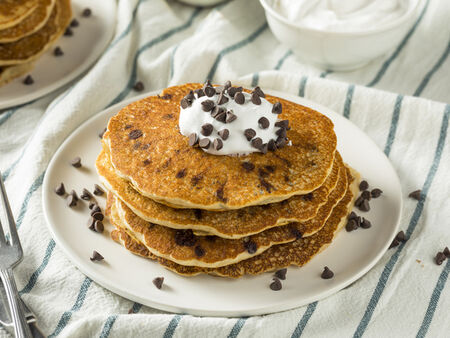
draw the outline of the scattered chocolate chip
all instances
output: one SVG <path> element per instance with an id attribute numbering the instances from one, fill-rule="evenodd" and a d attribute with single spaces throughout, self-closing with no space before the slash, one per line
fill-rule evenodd
<path id="1" fill-rule="evenodd" d="M 377 198 L 384 192 L 380 189 L 376 188 L 372 190 L 371 193 L 372 198 Z"/>
<path id="2" fill-rule="evenodd" d="M 183 98 L 180 102 L 181 107 L 184 109 L 188 108 L 191 104 L 191 102 L 190 102 L 185 98 Z"/>
<path id="3" fill-rule="evenodd" d="M 201 257 L 205 255 L 205 251 L 201 246 L 197 245 L 197 247 L 196 245 L 194 251 L 197 257 Z"/>
<path id="4" fill-rule="evenodd" d="M 73 32 L 71 28 L 69 27 L 67 27 L 64 33 L 64 36 L 73 36 Z"/>
<path id="5" fill-rule="evenodd" d="M 94 250 L 91 257 L 90 258 L 91 261 L 102 261 L 104 258 L 101 254 Z"/>
<path id="6" fill-rule="evenodd" d="M 249 162 L 242 162 L 242 164 L 241 164 L 243 168 L 247 171 L 251 171 L 255 169 L 255 165 L 253 163 Z"/>
<path id="7" fill-rule="evenodd" d="M 98 134 L 99 138 L 103 138 L 104 133 L 106 132 L 107 128 L 105 128 Z"/>
<path id="8" fill-rule="evenodd" d="M 91 216 L 95 214 L 96 213 L 101 213 L 101 208 L 97 205 L 95 205 L 91 210 L 90 216 L 91 214 Z"/>
<path id="9" fill-rule="evenodd" d="M 231 81 L 229 80 L 227 81 L 226 81 L 223 87 L 224 90 L 226 90 L 232 86 Z"/>
<path id="10" fill-rule="evenodd" d="M 438 252 L 435 257 L 435 261 L 437 265 L 441 265 L 445 260 L 447 258 L 445 254 L 442 252 Z"/>
<path id="11" fill-rule="evenodd" d="M 351 232 L 352 231 L 357 230 L 358 226 L 357 220 L 354 218 L 350 219 L 349 219 L 345 227 L 347 232 Z"/>
<path id="12" fill-rule="evenodd" d="M 293 227 L 290 228 L 290 230 L 291 234 L 295 236 L 296 239 L 300 239 L 304 236 L 303 235 L 297 228 L 293 226 Z"/>
<path id="13" fill-rule="evenodd" d="M 216 118 L 218 114 L 224 111 L 225 110 L 221 107 L 215 106 L 210 113 L 211 113 L 211 117 Z"/>
<path id="14" fill-rule="evenodd" d="M 276 144 L 276 148 L 279 149 L 283 148 L 287 143 L 287 142 L 286 138 L 281 137 L 277 138 L 277 139 L 275 143 Z"/>
<path id="15" fill-rule="evenodd" d="M 263 143 L 261 138 L 258 137 L 253 139 L 252 138 L 251 143 L 252 147 L 257 148 L 255 149 L 260 149 L 262 145 L 262 143 Z"/>
<path id="16" fill-rule="evenodd" d="M 234 95 L 234 99 L 236 103 L 241 105 L 245 103 L 245 97 L 243 93 L 241 92 L 239 92 Z"/>
<path id="17" fill-rule="evenodd" d="M 209 136 L 211 135 L 214 128 L 212 124 L 208 123 L 207 123 L 201 126 L 201 134 L 205 136 Z"/>
<path id="18" fill-rule="evenodd" d="M 226 121 L 224 122 L 229 123 L 230 123 L 237 119 L 237 116 L 230 111 L 229 110 L 226 114 Z"/>
<path id="19" fill-rule="evenodd" d="M 227 140 L 229 136 L 229 130 L 227 129 L 223 129 L 219 131 L 218 134 L 223 140 Z"/>
<path id="20" fill-rule="evenodd" d="M 185 177 L 186 175 L 187 170 L 188 169 L 184 168 L 180 170 L 179 170 L 176 175 L 176 178 L 180 178 L 178 179 Z"/>
<path id="21" fill-rule="evenodd" d="M 60 57 L 58 56 L 63 56 L 64 54 L 62 50 L 58 45 L 54 50 L 53 52 L 54 56 Z"/>
<path id="22" fill-rule="evenodd" d="M 191 229 L 186 229 L 188 230 L 176 230 L 175 235 L 175 241 L 177 245 L 190 247 L 194 246 L 196 242 L 196 238 Z"/>
<path id="23" fill-rule="evenodd" d="M 275 151 L 277 148 L 276 143 L 274 139 L 270 139 L 272 140 L 269 140 L 268 145 L 268 150 L 273 151 Z"/>
<path id="24" fill-rule="evenodd" d="M 102 196 L 104 194 L 104 190 L 97 184 L 94 184 L 94 192 L 93 190 L 94 195 L 98 196 Z"/>
<path id="25" fill-rule="evenodd" d="M 267 129 L 270 125 L 270 124 L 269 120 L 265 117 L 261 117 L 258 121 L 259 127 L 262 129 Z"/>
<path id="26" fill-rule="evenodd" d="M 248 242 L 244 242 L 244 246 L 247 251 L 249 254 L 253 254 L 256 253 L 257 249 L 257 246 L 255 242 L 251 240 L 246 241 Z"/>
<path id="27" fill-rule="evenodd" d="M 216 93 L 215 89 L 211 86 L 208 86 L 204 88 L 204 93 L 205 91 L 206 96 L 211 97 L 215 95 Z"/>
<path id="28" fill-rule="evenodd" d="M 261 103 L 261 99 L 259 95 L 257 93 L 253 92 L 251 95 L 251 99 L 252 103 L 256 105 L 260 105 Z"/>
<path id="29" fill-rule="evenodd" d="M 71 207 L 75 207 L 77 204 L 77 199 L 73 194 L 69 194 L 66 200 L 67 206 Z"/>
<path id="30" fill-rule="evenodd" d="M 285 280 L 286 278 L 287 268 L 283 268 L 283 269 L 276 271 L 275 276 L 281 280 Z"/>
<path id="31" fill-rule="evenodd" d="M 216 151 L 220 151 L 218 150 L 222 149 L 223 145 L 223 141 L 221 139 L 217 138 L 216 138 L 213 143 L 213 147 Z"/>
<path id="32" fill-rule="evenodd" d="M 98 206 L 96 202 L 90 202 L 88 206 L 88 207 L 91 211 L 94 207 Z"/>
<path id="33" fill-rule="evenodd" d="M 243 88 L 241 87 L 229 87 L 227 91 L 230 96 L 233 97 L 234 97 L 236 93 L 241 92 L 242 92 Z"/>
<path id="34" fill-rule="evenodd" d="M 195 146 L 198 142 L 199 138 L 198 140 L 198 135 L 195 133 L 191 133 L 189 136 L 189 143 L 188 141 L 189 146 Z"/>
<path id="35" fill-rule="evenodd" d="M 164 277 L 157 277 L 155 278 L 154 278 L 152 282 L 155 286 L 157 289 L 161 289 L 163 285 L 164 279 Z"/>
<path id="36" fill-rule="evenodd" d="M 195 92 L 193 93 L 197 94 L 197 98 L 199 98 L 205 96 L 205 93 L 203 89 L 197 89 L 193 91 Z"/>
<path id="37" fill-rule="evenodd" d="M 360 227 L 364 229 L 367 229 L 371 227 L 371 222 L 363 217 L 361 222 L 360 223 Z"/>
<path id="38" fill-rule="evenodd" d="M 256 134 L 255 130 L 254 130 L 250 128 L 246 129 L 245 128 L 244 134 L 247 140 L 249 141 L 256 136 Z"/>
<path id="39" fill-rule="evenodd" d="M 30 76 L 32 75 L 27 75 L 24 81 L 22 82 L 26 85 L 32 85 L 34 83 L 34 79 Z"/>
<path id="40" fill-rule="evenodd" d="M 388 249 L 390 249 L 398 246 L 400 243 L 395 237 L 394 239 L 390 245 Z"/>
<path id="41" fill-rule="evenodd" d="M 210 146 L 210 140 L 208 138 L 204 138 L 200 140 L 199 143 L 200 148 L 204 149 L 208 149 Z"/>
<path id="42" fill-rule="evenodd" d="M 350 219 L 356 219 L 358 217 L 355 212 L 352 211 L 348 216 L 347 218 Z"/>
<path id="43" fill-rule="evenodd" d="M 364 180 L 360 182 L 359 187 L 360 191 L 363 191 L 368 189 L 369 185 L 367 181 Z"/>
<path id="44" fill-rule="evenodd" d="M 185 97 L 188 101 L 192 103 L 195 99 L 195 96 L 193 90 L 190 90 L 188 94 Z"/>
<path id="45" fill-rule="evenodd" d="M 275 132 L 278 137 L 282 139 L 285 139 L 287 135 L 286 130 L 287 129 L 281 128 L 279 129 Z"/>
<path id="46" fill-rule="evenodd" d="M 92 13 L 91 9 L 89 8 L 85 8 L 82 13 L 82 16 L 85 17 L 90 17 Z"/>
<path id="47" fill-rule="evenodd" d="M 402 242 L 406 242 L 407 238 L 406 240 L 406 236 L 404 232 L 405 231 L 400 231 L 396 236 L 396 238 L 397 240 Z"/>
<path id="48" fill-rule="evenodd" d="M 361 197 L 365 199 L 366 200 L 370 201 L 371 199 L 371 193 L 367 190 L 366 190 L 361 193 Z"/>
<path id="49" fill-rule="evenodd" d="M 265 188 L 267 192 L 272 193 L 270 192 L 274 189 L 273 185 L 272 185 L 264 179 L 262 178 L 260 178 L 260 184 Z"/>
<path id="50" fill-rule="evenodd" d="M 218 100 L 218 104 L 221 105 L 229 101 L 228 97 L 225 96 L 223 91 L 222 91 L 219 96 Z"/>
<path id="51" fill-rule="evenodd" d="M 272 113 L 277 114 L 281 114 L 282 112 L 282 106 L 280 102 L 276 102 L 273 106 L 272 111 Z"/>
<path id="52" fill-rule="evenodd" d="M 95 231 L 95 224 L 96 220 L 94 218 L 90 217 L 87 223 L 87 226 L 90 230 Z"/>
<path id="53" fill-rule="evenodd" d="M 313 199 L 313 194 L 312 192 L 304 195 L 302 195 L 302 199 L 306 201 L 312 201 Z"/>
<path id="54" fill-rule="evenodd" d="M 94 212 L 96 213 L 91 214 L 91 217 L 96 220 L 102 221 L 104 218 L 104 217 L 103 213 L 99 212 Z"/>
<path id="55" fill-rule="evenodd" d="M 280 280 L 280 279 L 275 277 L 274 279 L 273 277 L 273 281 L 270 285 L 270 289 L 274 291 L 278 291 L 282 289 L 282 284 Z"/>
<path id="56" fill-rule="evenodd" d="M 63 183 L 61 182 L 54 190 L 57 195 L 62 196 L 65 194 L 65 188 Z"/>
<path id="57" fill-rule="evenodd" d="M 417 190 L 412 192 L 408 195 L 411 199 L 412 198 L 416 200 L 420 201 L 421 197 L 421 190 Z"/>
<path id="58" fill-rule="evenodd" d="M 450 251 L 448 247 L 444 247 L 446 248 L 443 250 L 444 255 L 448 258 L 450 257 Z"/>
<path id="59" fill-rule="evenodd" d="M 227 202 L 227 198 L 224 197 L 224 187 L 223 185 L 219 188 L 218 188 L 215 194 L 216 198 L 223 202 Z"/>
<path id="60" fill-rule="evenodd" d="M 143 134 L 141 130 L 137 129 L 133 130 L 129 133 L 129 138 L 135 140 L 133 139 L 137 139 L 141 137 L 142 137 Z"/>
<path id="61" fill-rule="evenodd" d="M 268 145 L 267 143 L 263 143 L 259 148 L 258 150 L 264 154 L 266 154 L 268 150 Z"/>
<path id="62" fill-rule="evenodd" d="M 363 200 L 363 201 L 358 207 L 359 210 L 362 211 L 366 212 L 370 210 L 370 206 L 368 200 L 364 199 Z"/>
<path id="63" fill-rule="evenodd" d="M 359 207 L 363 202 L 364 200 L 365 199 L 361 196 L 360 196 L 356 199 L 355 204 L 355 206 Z"/>
<path id="64" fill-rule="evenodd" d="M 93 197 L 91 193 L 85 188 L 83 188 L 82 193 L 80 196 L 80 198 L 87 201 L 91 199 Z"/>
<path id="65" fill-rule="evenodd" d="M 98 220 L 96 220 L 94 224 L 94 230 L 99 233 L 103 233 L 104 229 L 104 225 L 103 225 L 102 221 Z"/>
<path id="66" fill-rule="evenodd" d="M 71 160 L 71 165 L 76 168 L 80 168 L 82 166 L 81 162 L 81 158 L 80 157 L 76 157 Z"/>
<path id="67" fill-rule="evenodd" d="M 216 117 L 215 117 L 217 121 L 224 123 L 226 123 L 226 115 L 225 111 L 221 111 L 223 112 L 218 113 Z"/>
<path id="68" fill-rule="evenodd" d="M 202 102 L 201 103 L 203 111 L 208 112 L 212 111 L 215 106 L 215 104 L 211 99 L 210 101 L 209 99 Z"/>
<path id="69" fill-rule="evenodd" d="M 254 88 L 253 92 L 260 96 L 260 97 L 265 98 L 265 94 L 264 93 L 259 86 L 258 86 Z"/>
<path id="70" fill-rule="evenodd" d="M 144 86 L 143 82 L 139 81 L 135 83 L 133 87 L 134 90 L 140 92 L 144 90 Z"/>
<path id="71" fill-rule="evenodd" d="M 70 23 L 70 26 L 73 27 L 78 27 L 79 25 L 79 24 L 78 20 L 74 18 Z"/>
<path id="72" fill-rule="evenodd" d="M 329 279 L 333 278 L 334 274 L 327 266 L 325 266 L 323 271 L 321 275 L 321 278 L 324 279 Z"/>

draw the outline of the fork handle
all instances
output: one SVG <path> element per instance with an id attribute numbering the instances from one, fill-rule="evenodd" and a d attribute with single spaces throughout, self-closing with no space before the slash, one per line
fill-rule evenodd
<path id="1" fill-rule="evenodd" d="M 19 296 L 12 269 L 11 268 L 3 270 L 0 270 L 0 276 L 4 284 L 11 312 L 11 317 L 14 325 L 14 329 L 16 338 L 31 338 L 32 336 L 24 314 L 23 309 L 21 305 Z"/>

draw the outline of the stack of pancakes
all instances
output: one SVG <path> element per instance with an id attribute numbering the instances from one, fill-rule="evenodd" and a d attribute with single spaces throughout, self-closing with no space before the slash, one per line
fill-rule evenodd
<path id="1" fill-rule="evenodd" d="M 265 154 L 257 152 L 242 156 L 222 156 L 209 154 L 200 149 L 188 145 L 188 138 L 180 134 L 178 124 L 181 99 L 191 90 L 201 88 L 202 84 L 186 84 L 165 89 L 160 95 L 148 97 L 127 106 L 111 119 L 102 140 L 103 149 L 96 162 L 97 171 L 108 192 L 108 214 L 115 229 L 110 236 L 131 252 L 154 260 L 176 273 L 189 276 L 203 273 L 236 278 L 248 274 L 257 274 L 293 265 L 302 266 L 331 243 L 335 235 L 342 227 L 352 207 L 360 176 L 345 164 L 336 149 L 337 142 L 332 123 L 327 117 L 309 108 L 276 97 L 265 95 L 270 103 L 281 102 L 283 109 L 280 119 L 288 119 L 291 127 L 286 133 L 291 145 Z"/>
<path id="2" fill-rule="evenodd" d="M 7 83 L 17 77 L 24 75 L 32 69 L 37 59 L 63 34 L 71 19 L 71 11 L 70 0 L 0 0 L 0 86 Z"/>

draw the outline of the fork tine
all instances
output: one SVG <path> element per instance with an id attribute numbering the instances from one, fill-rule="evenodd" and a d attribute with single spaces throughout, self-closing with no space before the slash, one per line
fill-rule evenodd
<path id="1" fill-rule="evenodd" d="M 14 219 L 9 203 L 7 196 L 5 187 L 0 173 L 1 206 L 3 210 L 3 212 L 6 217 L 6 221 L 8 224 L 9 228 L 10 240 L 10 244 L 17 247 L 21 250 L 21 246 L 17 231 L 16 225 Z"/>
<path id="2" fill-rule="evenodd" d="M 5 244 L 6 244 L 6 241 L 3 229 L 1 219 L 0 222 L 0 247 Z"/>

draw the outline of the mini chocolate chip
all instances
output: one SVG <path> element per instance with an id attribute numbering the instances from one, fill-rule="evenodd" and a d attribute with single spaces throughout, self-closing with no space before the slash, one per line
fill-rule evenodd
<path id="1" fill-rule="evenodd" d="M 312 201 L 313 199 L 313 194 L 312 192 L 307 194 L 302 195 L 303 200 L 308 201 Z"/>
<path id="2" fill-rule="evenodd" d="M 252 138 L 251 143 L 252 147 L 257 148 L 255 149 L 260 149 L 260 148 L 262 145 L 262 139 L 258 137 L 253 139 Z"/>
<path id="3" fill-rule="evenodd" d="M 72 195 L 74 197 L 75 201 L 79 201 L 78 195 L 77 194 L 75 190 L 71 190 L 70 195 Z"/>
<path id="4" fill-rule="evenodd" d="M 67 27 L 64 33 L 64 36 L 73 36 L 73 32 L 71 28 L 69 27 Z"/>
<path id="5" fill-rule="evenodd" d="M 104 190 L 97 184 L 94 184 L 94 192 L 93 190 L 94 195 L 98 196 L 102 196 L 104 194 Z"/>
<path id="6" fill-rule="evenodd" d="M 61 182 L 54 190 L 57 195 L 62 196 L 65 194 L 65 188 L 63 183 Z"/>
<path id="7" fill-rule="evenodd" d="M 371 199 L 371 193 L 367 190 L 366 190 L 361 193 L 361 197 L 365 199 L 366 200 L 370 201 Z"/>
<path id="8" fill-rule="evenodd" d="M 245 97 L 243 93 L 241 92 L 239 92 L 234 95 L 234 99 L 236 103 L 241 105 L 245 103 Z"/>
<path id="9" fill-rule="evenodd" d="M 201 126 L 201 134 L 205 136 L 210 136 L 214 128 L 212 124 L 208 123 L 207 123 Z"/>
<path id="10" fill-rule="evenodd" d="M 261 103 L 261 99 L 259 95 L 257 93 L 253 92 L 251 95 L 251 99 L 252 103 L 256 105 L 260 105 Z"/>
<path id="11" fill-rule="evenodd" d="M 101 208 L 97 205 L 95 205 L 91 210 L 90 216 L 91 214 L 91 216 L 95 214 L 96 213 L 101 213 Z"/>
<path id="12" fill-rule="evenodd" d="M 226 90 L 232 86 L 231 81 L 229 80 L 227 80 L 224 85 L 223 87 L 225 91 Z"/>
<path id="13" fill-rule="evenodd" d="M 180 104 L 183 109 L 187 109 L 190 105 L 191 107 L 191 102 L 190 102 L 185 98 L 183 98 L 180 102 Z"/>
<path id="14" fill-rule="evenodd" d="M 363 217 L 361 222 L 360 223 L 360 227 L 364 229 L 367 229 L 371 227 L 371 222 Z"/>
<path id="15" fill-rule="evenodd" d="M 236 93 L 241 92 L 242 92 L 243 87 L 242 89 L 242 87 L 231 87 L 227 89 L 228 94 L 232 97 L 234 97 Z"/>
<path id="16" fill-rule="evenodd" d="M 94 230 L 99 233 L 103 233 L 104 229 L 104 225 L 103 225 L 102 221 L 98 220 L 96 222 L 95 220 L 94 226 Z"/>
<path id="17" fill-rule="evenodd" d="M 194 250 L 197 257 L 201 257 L 205 255 L 205 251 L 201 246 L 197 245 Z"/>
<path id="18" fill-rule="evenodd" d="M 265 94 L 264 93 L 259 86 L 258 86 L 254 88 L 253 92 L 259 95 L 260 97 L 265 98 Z"/>
<path id="19" fill-rule="evenodd" d="M 210 145 L 210 140 L 208 138 L 204 138 L 200 140 L 199 143 L 200 148 L 204 149 L 208 149 Z"/>
<path id="20" fill-rule="evenodd" d="M 191 133 L 189 136 L 189 143 L 188 141 L 189 146 L 195 146 L 198 142 L 198 135 L 195 133 Z"/>
<path id="21" fill-rule="evenodd" d="M 77 200 L 74 196 L 73 194 L 69 194 L 67 197 L 66 201 L 67 205 L 67 206 L 71 207 L 75 207 L 77 204 Z"/>
<path id="22" fill-rule="evenodd" d="M 140 92 L 144 90 L 144 86 L 143 82 L 139 81 L 135 83 L 133 87 L 134 90 Z"/>
<path id="23" fill-rule="evenodd" d="M 34 83 L 34 79 L 30 76 L 32 75 L 27 75 L 24 81 L 22 82 L 26 85 L 32 85 Z"/>
<path id="24" fill-rule="evenodd" d="M 270 285 L 270 289 L 274 291 L 278 291 L 282 289 L 282 284 L 280 280 L 281 279 L 279 279 L 275 277 L 274 279 L 273 277 L 273 281 Z"/>
<path id="25" fill-rule="evenodd" d="M 78 20 L 74 18 L 70 23 L 70 26 L 73 27 L 78 27 L 79 25 L 79 24 Z"/>
<path id="26" fill-rule="evenodd" d="M 256 136 L 256 134 L 255 130 L 254 130 L 250 128 L 246 129 L 245 128 L 244 134 L 247 140 L 249 141 Z"/>
<path id="27" fill-rule="evenodd" d="M 443 252 L 448 259 L 450 256 L 450 251 L 448 247 L 445 247 L 444 251 L 443 249 Z"/>
<path id="28" fill-rule="evenodd" d="M 247 171 L 251 171 L 255 169 L 255 165 L 253 163 L 249 162 L 242 162 L 242 164 L 241 164 L 243 168 Z"/>
<path id="29" fill-rule="evenodd" d="M 351 232 L 352 231 L 357 230 L 358 226 L 357 220 L 354 218 L 350 219 L 349 219 L 345 227 L 347 232 Z"/>
<path id="30" fill-rule="evenodd" d="M 141 137 L 142 137 L 143 134 L 141 130 L 137 129 L 133 130 L 129 133 L 129 138 L 135 140 L 133 139 L 137 139 Z"/>
<path id="31" fill-rule="evenodd" d="M 280 279 L 283 280 L 287 279 L 286 278 L 287 268 L 282 268 L 284 269 L 281 269 L 275 272 L 275 276 Z"/>
<path id="32" fill-rule="evenodd" d="M 356 219 L 358 217 L 355 212 L 352 211 L 348 216 L 347 218 L 350 219 Z"/>
<path id="33" fill-rule="evenodd" d="M 190 90 L 188 94 L 184 97 L 190 102 L 192 102 L 196 99 L 195 98 L 193 90 Z"/>
<path id="34" fill-rule="evenodd" d="M 197 89 L 193 91 L 195 92 L 193 93 L 197 94 L 197 98 L 199 98 L 205 96 L 205 93 L 203 89 Z"/>
<path id="35" fill-rule="evenodd" d="M 228 97 L 225 96 L 223 91 L 222 91 L 219 96 L 218 100 L 218 104 L 221 105 L 229 101 Z"/>
<path id="36" fill-rule="evenodd" d="M 203 111 L 208 112 L 212 111 L 215 106 L 215 104 L 211 99 L 210 101 L 209 99 L 202 102 L 201 103 Z"/>
<path id="37" fill-rule="evenodd" d="M 226 114 L 225 112 L 221 112 L 220 113 L 219 112 L 215 118 L 217 121 L 224 123 L 226 123 Z"/>
<path id="38" fill-rule="evenodd" d="M 95 231 L 95 228 L 94 230 L 96 220 L 94 218 L 90 217 L 87 223 L 87 226 L 90 230 Z"/>
<path id="39" fill-rule="evenodd" d="M 376 188 L 372 190 L 371 193 L 372 198 L 377 198 L 383 193 L 382 190 L 381 190 L 377 188 Z"/>
<path id="40" fill-rule="evenodd" d="M 268 150 L 268 145 L 267 143 L 263 143 L 259 148 L 260 149 L 258 149 L 261 153 L 266 154 Z"/>
<path id="41" fill-rule="evenodd" d="M 64 54 L 62 50 L 58 45 L 54 50 L 53 54 L 58 57 L 61 56 L 65 55 Z"/>
<path id="42" fill-rule="evenodd" d="M 390 245 L 388 249 L 390 249 L 398 246 L 400 243 L 395 237 L 394 239 Z"/>
<path id="43" fill-rule="evenodd" d="M 91 261 L 100 261 L 104 259 L 104 258 L 101 254 L 94 250 L 91 257 L 90 258 Z"/>
<path id="44" fill-rule="evenodd" d="M 85 17 L 90 17 L 92 13 L 91 9 L 89 8 L 85 8 L 82 13 L 82 16 Z"/>
<path id="45" fill-rule="evenodd" d="M 406 240 L 406 236 L 404 232 L 405 231 L 400 231 L 396 236 L 396 238 L 397 240 L 402 242 L 406 242 L 407 238 Z"/>
<path id="46" fill-rule="evenodd" d="M 359 186 L 359 190 L 362 191 L 367 190 L 369 186 L 368 182 L 364 180 L 360 182 Z"/>
<path id="47" fill-rule="evenodd" d="M 295 236 L 296 240 L 300 239 L 304 236 L 303 235 L 296 227 L 292 226 L 290 229 L 291 234 L 294 236 Z"/>
<path id="48" fill-rule="evenodd" d="M 227 129 L 223 129 L 219 131 L 218 134 L 223 140 L 227 140 L 229 136 L 229 130 Z"/>
<path id="49" fill-rule="evenodd" d="M 442 252 L 438 252 L 435 257 L 435 261 L 437 265 L 441 265 L 445 260 L 447 258 L 445 254 Z"/>
<path id="50" fill-rule="evenodd" d="M 96 212 L 92 214 L 91 213 L 92 218 L 94 218 L 96 220 L 102 221 L 104 219 L 104 215 L 100 212 Z"/>
<path id="51" fill-rule="evenodd" d="M 327 266 L 325 266 L 323 271 L 321 275 L 321 278 L 324 279 L 329 279 L 333 278 L 334 274 Z"/>
<path id="52" fill-rule="evenodd" d="M 355 206 L 359 207 L 363 202 L 364 200 L 365 199 L 361 196 L 360 196 L 356 199 L 355 204 Z"/>
<path id="53" fill-rule="evenodd" d="M 258 121 L 259 127 L 262 129 L 267 129 L 270 125 L 270 124 L 269 120 L 265 117 L 261 117 Z"/>
<path id="54" fill-rule="evenodd" d="M 411 192 L 408 196 L 413 199 L 420 201 L 421 197 L 421 190 L 417 190 L 412 192 Z"/>
<path id="55" fill-rule="evenodd" d="M 103 138 L 104 133 L 107 131 L 107 128 L 105 128 L 98 134 L 99 138 Z"/>
<path id="56" fill-rule="evenodd" d="M 87 201 L 91 199 L 93 197 L 91 193 L 85 188 L 83 188 L 82 193 L 80 196 L 80 198 Z"/>
<path id="57" fill-rule="evenodd" d="M 277 148 L 276 143 L 274 139 L 270 139 L 272 140 L 269 140 L 268 145 L 268 150 L 273 151 L 275 151 Z"/>
<path id="58" fill-rule="evenodd" d="M 282 139 L 286 138 L 287 134 L 286 133 L 286 129 L 282 128 L 278 129 L 275 133 L 276 133 L 276 136 L 277 134 L 279 138 L 284 138 Z"/>
<path id="59" fill-rule="evenodd" d="M 71 165 L 76 168 L 80 168 L 82 166 L 81 162 L 81 158 L 80 157 L 76 157 L 71 160 Z"/>
<path id="60" fill-rule="evenodd" d="M 216 198 L 223 202 L 227 202 L 227 198 L 224 197 L 224 186 L 220 186 L 222 187 L 218 188 L 215 194 Z"/>
<path id="61" fill-rule="evenodd" d="M 154 278 L 152 282 L 155 286 L 157 289 L 161 289 L 163 285 L 164 279 L 164 277 L 157 277 L 155 278 Z"/>
<path id="62" fill-rule="evenodd" d="M 265 177 L 269 176 L 269 173 L 263 169 L 261 168 L 258 169 L 258 174 L 259 176 L 264 178 Z"/>
<path id="63" fill-rule="evenodd" d="M 272 111 L 272 113 L 277 114 L 281 114 L 282 112 L 282 106 L 280 102 L 276 102 L 273 106 Z"/>
<path id="64" fill-rule="evenodd" d="M 265 188 L 268 193 L 272 193 L 270 192 L 274 189 L 273 185 L 266 181 L 265 179 L 261 178 L 260 179 L 260 184 Z"/>
<path id="65" fill-rule="evenodd" d="M 247 251 L 249 254 L 253 254 L 256 253 L 257 249 L 257 246 L 255 242 L 251 240 L 246 241 L 248 242 L 244 242 L 244 246 Z"/>
<path id="66" fill-rule="evenodd" d="M 204 88 L 204 93 L 205 91 L 206 96 L 211 97 L 215 95 L 216 93 L 215 89 L 213 87 L 209 86 L 208 86 Z"/>
<path id="67" fill-rule="evenodd" d="M 226 114 L 226 121 L 224 122 L 229 123 L 230 123 L 237 119 L 237 116 L 230 111 L 229 110 Z"/>
<path id="68" fill-rule="evenodd" d="M 191 229 L 186 229 L 188 230 L 176 230 L 175 235 L 175 241 L 177 245 L 190 247 L 194 246 L 196 242 L 196 238 Z"/>
<path id="69" fill-rule="evenodd" d="M 276 147 L 279 149 L 283 148 L 287 143 L 286 138 L 280 137 L 278 139 L 277 137 L 276 143 Z"/>
<path id="70" fill-rule="evenodd" d="M 216 106 L 212 109 L 211 113 L 211 117 L 216 118 L 218 114 L 223 112 L 225 110 L 221 107 Z"/>
<path id="71" fill-rule="evenodd" d="M 276 172 L 275 171 L 276 167 L 272 165 L 267 165 L 263 167 L 269 172 L 272 173 Z"/>
<path id="72" fill-rule="evenodd" d="M 221 139 L 217 138 L 216 138 L 213 143 L 213 148 L 217 151 L 218 151 L 223 148 L 223 143 Z"/>
<path id="73" fill-rule="evenodd" d="M 94 201 L 93 201 L 89 203 L 88 207 L 91 211 L 94 207 L 98 206 L 96 202 Z"/>
<path id="74" fill-rule="evenodd" d="M 176 178 L 180 178 L 178 179 L 185 177 L 186 175 L 187 170 L 188 169 L 184 168 L 180 170 L 179 170 L 176 175 Z"/>
<path id="75" fill-rule="evenodd" d="M 280 120 L 275 123 L 275 127 L 279 127 L 280 128 L 287 129 L 285 130 L 289 129 L 289 120 Z"/>
<path id="76" fill-rule="evenodd" d="M 370 206 L 368 200 L 364 199 L 363 200 L 363 201 L 358 207 L 360 211 L 362 211 L 366 212 L 370 210 Z"/>

